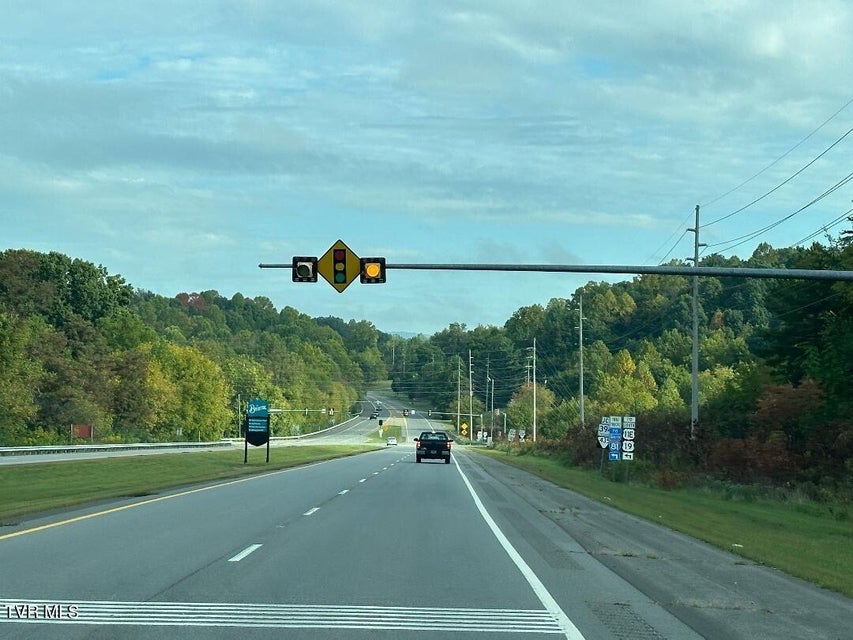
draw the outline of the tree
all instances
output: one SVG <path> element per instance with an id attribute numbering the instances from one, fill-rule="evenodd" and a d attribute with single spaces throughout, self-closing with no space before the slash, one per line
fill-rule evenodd
<path id="1" fill-rule="evenodd" d="M 174 434 L 180 429 L 189 440 L 211 440 L 221 438 L 230 423 L 229 400 L 231 393 L 221 369 L 195 347 L 174 345 L 170 343 L 161 342 L 153 346 L 152 353 L 168 385 L 175 389 L 173 406 L 164 407 L 160 431 L 164 428 Z"/>
<path id="2" fill-rule="evenodd" d="M 48 329 L 40 318 L 34 317 L 27 320 L 0 311 L 0 443 L 13 444 L 22 438 L 26 427 L 35 418 L 38 408 L 35 398 L 36 391 L 45 375 L 41 362 L 31 357 L 33 346 Z"/>

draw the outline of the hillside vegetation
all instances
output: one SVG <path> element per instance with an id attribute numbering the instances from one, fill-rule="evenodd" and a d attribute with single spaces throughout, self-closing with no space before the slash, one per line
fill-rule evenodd
<path id="1" fill-rule="evenodd" d="M 277 311 L 268 298 L 223 297 L 215 291 L 180 293 L 171 299 L 136 289 L 103 267 L 56 253 L 10 250 L 0 253 L 0 445 L 68 442 L 72 424 L 92 424 L 97 441 L 207 440 L 237 434 L 243 402 L 259 395 L 285 411 L 273 419 L 275 435 L 319 430 L 357 406 L 365 390 L 387 380 L 417 406 L 450 415 L 475 413 L 475 426 L 495 427 L 496 440 L 509 429 L 533 431 L 533 345 L 536 340 L 537 450 L 571 464 L 598 468 L 601 454 L 596 445 L 596 426 L 603 415 L 634 415 L 637 419 L 637 456 L 630 474 L 664 487 L 679 485 L 699 476 L 730 482 L 793 487 L 810 498 L 850 491 L 853 447 L 853 283 L 705 277 L 700 279 L 700 421 L 690 431 L 691 297 L 688 277 L 648 275 L 617 283 L 589 282 L 570 297 L 518 309 L 501 327 L 454 324 L 433 335 L 404 338 L 381 333 L 368 321 L 308 317 L 289 306 Z M 853 234 L 847 232 L 825 244 L 779 250 L 762 244 L 748 260 L 710 255 L 700 265 L 853 270 Z M 584 310 L 584 422 L 580 421 L 580 300 Z"/>

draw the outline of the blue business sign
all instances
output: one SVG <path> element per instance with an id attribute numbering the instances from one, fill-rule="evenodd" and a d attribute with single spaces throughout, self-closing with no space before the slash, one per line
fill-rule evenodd
<path id="1" fill-rule="evenodd" d="M 268 443 L 270 434 L 270 422 L 269 405 L 266 400 L 256 399 L 248 400 L 244 424 L 246 441 L 254 446 L 260 446 Z"/>

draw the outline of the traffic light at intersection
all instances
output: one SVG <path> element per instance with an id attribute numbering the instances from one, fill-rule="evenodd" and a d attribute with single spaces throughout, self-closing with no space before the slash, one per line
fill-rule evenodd
<path id="1" fill-rule="evenodd" d="M 385 258 L 379 257 L 373 257 L 371 258 L 360 258 L 360 282 L 363 284 L 377 284 L 386 282 L 386 271 Z"/>
<path id="2" fill-rule="evenodd" d="M 318 270 L 317 266 L 318 260 L 316 257 L 293 257 L 292 262 L 292 282 L 318 282 Z"/>

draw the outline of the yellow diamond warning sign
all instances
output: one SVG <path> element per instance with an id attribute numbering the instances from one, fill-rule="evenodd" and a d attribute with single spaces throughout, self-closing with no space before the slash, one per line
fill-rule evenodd
<path id="1" fill-rule="evenodd" d="M 336 289 L 339 293 L 344 291 L 360 274 L 361 266 L 359 257 L 350 250 L 342 240 L 338 240 L 318 261 L 317 266 L 319 274 Z"/>

